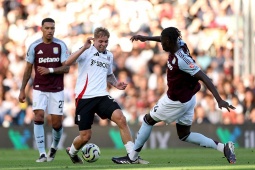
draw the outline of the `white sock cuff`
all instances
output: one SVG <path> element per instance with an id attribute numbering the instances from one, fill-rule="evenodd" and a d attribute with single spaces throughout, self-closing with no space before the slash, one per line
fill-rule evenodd
<path id="1" fill-rule="evenodd" d="M 70 151 L 69 152 L 71 156 L 78 155 L 76 154 L 80 151 L 78 150 L 77 150 L 73 144 L 72 144 L 70 148 Z"/>
<path id="2" fill-rule="evenodd" d="M 217 148 L 218 151 L 223 152 L 224 152 L 224 144 L 222 143 L 218 143 Z"/>
<path id="3" fill-rule="evenodd" d="M 128 154 L 132 152 L 134 147 L 134 143 L 131 141 L 129 141 L 124 145 Z"/>

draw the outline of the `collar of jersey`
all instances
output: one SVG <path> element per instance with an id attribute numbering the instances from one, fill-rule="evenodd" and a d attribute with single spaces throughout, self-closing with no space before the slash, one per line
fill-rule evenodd
<path id="1" fill-rule="evenodd" d="M 103 52 L 99 52 L 94 46 L 93 44 L 94 50 L 96 55 L 96 53 L 98 53 L 107 54 L 107 50 L 106 50 Z"/>

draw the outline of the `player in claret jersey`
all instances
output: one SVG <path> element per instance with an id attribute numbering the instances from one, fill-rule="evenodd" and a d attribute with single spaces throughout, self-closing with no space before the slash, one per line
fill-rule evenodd
<path id="1" fill-rule="evenodd" d="M 176 122 L 177 133 L 180 140 L 198 145 L 203 147 L 212 148 L 224 153 L 224 155 L 227 159 L 229 163 L 235 163 L 236 159 L 234 151 L 234 144 L 230 141 L 225 144 L 215 141 L 199 133 L 193 132 L 190 131 L 193 119 L 194 109 L 196 102 L 195 94 L 200 90 L 200 85 L 198 81 L 201 80 L 211 92 L 217 101 L 219 108 L 225 108 L 229 111 L 235 108 L 221 98 L 208 76 L 204 73 L 200 69 L 190 55 L 187 45 L 181 38 L 181 33 L 176 27 L 168 27 L 163 30 L 160 36 L 150 37 L 138 35 L 131 37 L 131 41 L 145 41 L 149 40 L 154 41 L 161 42 L 163 49 L 169 53 L 167 64 L 167 81 L 168 89 L 166 94 L 162 96 L 156 105 L 151 109 L 150 113 L 145 115 L 141 126 L 138 132 L 133 151 L 125 157 L 113 157 L 112 161 L 119 164 L 131 164 L 137 162 L 138 155 L 144 144 L 148 139 L 152 130 L 153 125 L 161 121 L 168 123 Z"/>
<path id="2" fill-rule="evenodd" d="M 42 25 L 41 30 L 43 34 L 42 38 L 35 41 L 31 44 L 28 50 L 26 58 L 27 63 L 25 69 L 21 89 L 20 87 L 19 102 L 25 102 L 26 95 L 25 88 L 29 79 L 30 79 L 32 71 L 34 65 L 35 76 L 33 80 L 33 100 L 34 122 L 34 134 L 36 143 L 39 151 L 40 157 L 35 162 L 42 162 L 53 161 L 56 154 L 57 149 L 63 130 L 62 126 L 64 98 L 64 87 L 63 83 L 64 73 L 69 73 L 69 67 L 64 65 L 65 62 L 69 54 L 66 44 L 62 41 L 53 37 L 55 30 L 55 21 L 50 18 L 46 18 L 42 20 Z M 47 158 L 45 148 L 44 125 L 44 113 L 46 112 L 51 115 L 52 127 L 52 136 L 53 138 L 51 147 L 48 153 L 48 157 Z"/>

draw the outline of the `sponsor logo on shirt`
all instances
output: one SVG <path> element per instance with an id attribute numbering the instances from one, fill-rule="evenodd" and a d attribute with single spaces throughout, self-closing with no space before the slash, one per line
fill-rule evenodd
<path id="1" fill-rule="evenodd" d="M 173 70 L 173 66 L 168 62 L 170 61 L 167 61 L 167 65 L 170 70 Z"/>
<path id="2" fill-rule="evenodd" d="M 109 68 L 109 64 L 99 61 L 92 59 L 91 60 L 91 66 L 95 65 L 99 67 L 108 68 Z"/>
<path id="3" fill-rule="evenodd" d="M 172 64 L 175 64 L 176 60 L 176 58 L 175 58 L 172 60 Z"/>
<path id="4" fill-rule="evenodd" d="M 52 58 L 46 57 L 48 58 L 39 58 L 39 63 L 47 63 L 58 62 L 61 60 L 58 58 Z"/>

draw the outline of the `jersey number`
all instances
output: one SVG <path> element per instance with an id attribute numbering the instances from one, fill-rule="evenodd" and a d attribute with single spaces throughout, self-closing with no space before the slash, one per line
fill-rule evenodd
<path id="1" fill-rule="evenodd" d="M 60 100 L 59 103 L 59 108 L 63 108 L 64 101 Z"/>
<path id="2" fill-rule="evenodd" d="M 156 104 L 153 108 L 153 111 L 156 112 L 159 106 L 157 105 Z"/>

